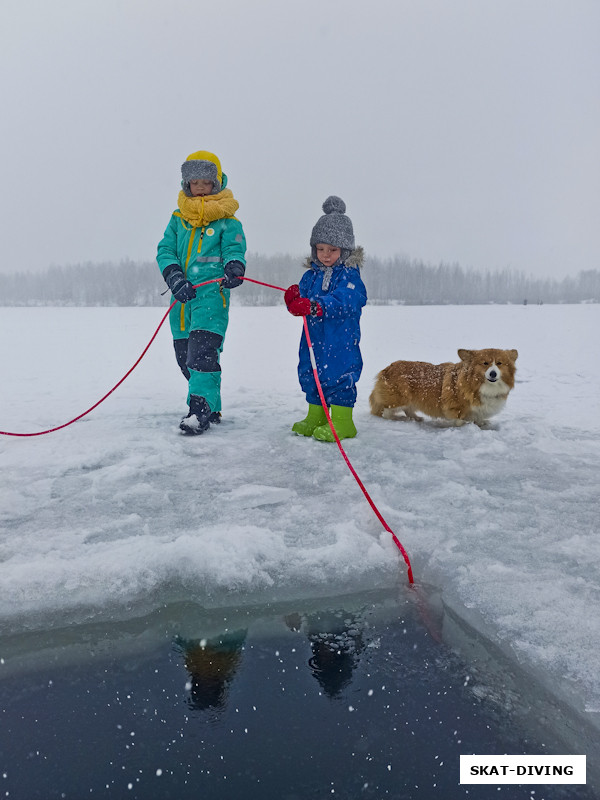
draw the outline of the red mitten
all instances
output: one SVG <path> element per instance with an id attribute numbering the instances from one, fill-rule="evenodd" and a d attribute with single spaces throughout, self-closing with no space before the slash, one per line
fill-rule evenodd
<path id="1" fill-rule="evenodd" d="M 293 315 L 298 316 L 303 316 L 310 315 L 311 311 L 311 304 L 309 299 L 301 297 L 296 297 L 289 302 L 287 307 L 289 312 Z"/>
<path id="2" fill-rule="evenodd" d="M 295 316 L 305 316 L 309 315 L 314 316 L 323 316 L 323 309 L 319 303 L 302 297 L 298 297 L 290 302 L 288 306 L 288 311 Z"/>
<path id="3" fill-rule="evenodd" d="M 289 309 L 290 303 L 295 299 L 300 297 L 300 292 L 298 284 L 294 284 L 287 288 L 284 294 L 284 300 Z"/>

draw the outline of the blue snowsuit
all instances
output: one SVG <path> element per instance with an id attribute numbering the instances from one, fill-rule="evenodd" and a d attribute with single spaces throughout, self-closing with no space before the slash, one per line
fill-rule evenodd
<path id="1" fill-rule="evenodd" d="M 356 400 L 356 386 L 361 374 L 363 364 L 360 349 L 360 320 L 362 309 L 367 300 L 367 292 L 357 267 L 340 264 L 330 270 L 325 269 L 313 261 L 300 281 L 299 286 L 301 296 L 318 302 L 324 311 L 321 317 L 306 316 L 315 357 L 318 375 L 328 405 L 354 407 Z M 299 351 L 298 375 L 301 387 L 309 404 L 320 405 L 321 401 L 317 390 L 305 334 L 303 329 Z"/>

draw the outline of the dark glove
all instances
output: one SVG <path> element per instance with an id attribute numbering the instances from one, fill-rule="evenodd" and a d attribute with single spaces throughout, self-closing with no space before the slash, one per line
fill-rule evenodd
<path id="1" fill-rule="evenodd" d="M 191 282 L 185 278 L 183 271 L 180 266 L 175 264 L 167 267 L 163 273 L 163 277 L 176 300 L 182 303 L 184 303 L 196 297 L 196 290 Z"/>
<path id="2" fill-rule="evenodd" d="M 323 310 L 321 305 L 316 301 L 312 301 L 306 298 L 301 297 L 297 297 L 290 302 L 287 307 L 290 313 L 295 316 L 306 316 L 308 315 L 318 317 L 323 316 Z"/>
<path id="3" fill-rule="evenodd" d="M 221 284 L 222 287 L 228 289 L 232 289 L 242 284 L 242 278 L 245 273 L 245 266 L 239 260 L 234 260 L 227 263 L 224 268 L 225 276 Z"/>

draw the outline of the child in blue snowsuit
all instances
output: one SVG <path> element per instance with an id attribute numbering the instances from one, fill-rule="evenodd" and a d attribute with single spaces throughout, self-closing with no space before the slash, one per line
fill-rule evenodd
<path id="1" fill-rule="evenodd" d="M 366 289 L 359 272 L 362 261 L 362 248 L 355 249 L 355 243 L 352 222 L 345 214 L 346 206 L 341 198 L 331 195 L 322 205 L 324 213 L 313 228 L 310 240 L 311 256 L 309 267 L 299 283 L 289 287 L 285 293 L 285 301 L 289 312 L 296 316 L 306 316 L 316 362 L 318 375 L 337 435 L 341 439 L 355 437 L 357 432 L 351 416 L 357 394 L 356 385 L 360 377 L 363 364 L 360 349 L 360 316 L 367 299 Z M 292 429 L 296 434 L 313 437 L 322 441 L 334 441 L 317 389 L 304 329 L 300 341 L 298 373 L 300 384 L 308 403 L 308 412 L 306 418 L 294 424 Z"/>
<path id="2" fill-rule="evenodd" d="M 188 382 L 188 414 L 179 424 L 182 433 L 192 435 L 202 434 L 211 424 L 220 422 L 221 400 L 220 390 L 221 380 L 220 356 L 228 323 L 230 290 L 242 284 L 245 268 L 246 241 L 241 223 L 234 215 L 239 206 L 227 184 L 227 178 L 216 155 L 206 151 L 197 151 L 189 156 L 181 167 L 182 187 L 178 199 L 178 209 L 174 211 L 157 250 L 158 266 L 176 302 L 170 313 L 170 323 L 177 363 Z"/>

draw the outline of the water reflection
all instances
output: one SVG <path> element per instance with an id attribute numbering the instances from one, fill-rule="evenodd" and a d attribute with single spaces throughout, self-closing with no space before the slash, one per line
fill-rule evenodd
<path id="1" fill-rule="evenodd" d="M 190 679 L 190 693 L 187 699 L 188 706 L 195 710 L 206 710 L 212 708 L 221 710 L 225 707 L 229 688 L 235 676 L 241 660 L 247 629 L 243 629 L 224 634 L 208 639 L 187 640 L 178 636 L 175 641 L 176 647 L 183 654 L 184 664 Z"/>
<path id="2" fill-rule="evenodd" d="M 496 674 L 484 683 L 476 671 L 480 653 L 466 665 L 426 630 L 412 592 L 406 598 L 383 592 L 318 600 L 207 610 L 191 603 L 161 608 L 151 615 L 118 623 L 25 634 L 2 640 L 0 654 L 0 699 L 3 796 L 16 800 L 93 797 L 108 800 L 147 800 L 157 798 L 238 800 L 250 794 L 265 800 L 333 797 L 395 800 L 472 797 L 472 789 L 457 786 L 458 757 L 465 753 L 569 753 L 537 723 L 550 712 L 538 696 L 521 698 L 506 674 Z M 554 786 L 538 794 L 546 800 L 588 800 L 600 796 L 591 789 Z M 477 800 L 496 800 L 497 786 L 477 787 Z M 446 614 L 444 632 L 456 642 L 458 621 Z M 510 798 L 533 794 L 524 787 Z M 588 747 L 589 765 L 598 747 Z"/>
<path id="3" fill-rule="evenodd" d="M 306 635 L 311 654 L 306 662 L 311 674 L 317 681 L 324 694 L 330 698 L 339 698 L 351 682 L 365 645 L 363 633 L 364 621 L 358 612 L 351 613 L 341 609 L 333 611 L 323 611 L 316 613 L 289 613 L 282 618 L 289 631 Z M 202 711 L 210 709 L 222 711 L 226 706 L 230 689 L 242 662 L 244 646 L 248 632 L 246 628 L 209 637 L 187 638 L 176 636 L 174 642 L 176 651 L 181 654 L 185 669 L 189 675 L 187 703 L 191 709 Z"/>
<path id="4" fill-rule="evenodd" d="M 305 615 L 295 614 L 287 615 L 284 620 L 289 629 L 298 632 L 303 630 L 309 640 L 312 656 L 308 662 L 311 671 L 325 693 L 330 698 L 339 697 L 344 689 L 351 683 L 353 674 L 359 662 L 360 654 L 364 648 L 362 625 L 358 614 L 349 615 L 343 611 L 309 614 Z"/>

